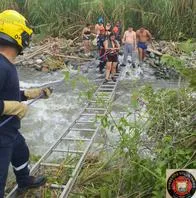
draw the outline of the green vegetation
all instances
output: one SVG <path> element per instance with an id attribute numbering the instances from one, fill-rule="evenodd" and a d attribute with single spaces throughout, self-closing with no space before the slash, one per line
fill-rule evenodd
<path id="1" fill-rule="evenodd" d="M 185 63 L 180 59 L 166 54 L 162 58 L 162 62 L 168 66 L 173 67 L 189 82 L 190 87 L 175 89 L 167 89 L 153 90 L 151 86 L 143 86 L 139 91 L 137 86 L 137 91 L 131 93 L 130 103 L 125 115 L 117 120 L 114 119 L 111 113 L 103 117 L 97 117 L 101 122 L 103 129 L 107 130 L 113 128 L 115 132 L 119 134 L 119 141 L 114 145 L 110 145 L 109 152 L 104 150 L 95 157 L 87 158 L 83 167 L 71 196 L 75 198 L 93 197 L 108 198 L 116 197 L 131 198 L 160 198 L 165 197 L 165 187 L 166 169 L 196 168 L 196 150 L 195 116 L 196 108 L 193 93 L 196 87 L 196 83 L 195 68 L 184 67 Z M 196 2 L 193 0 L 46 0 L 1 0 L 0 10 L 11 8 L 19 10 L 25 14 L 33 25 L 36 32 L 45 35 L 75 37 L 79 34 L 85 23 L 96 23 L 96 20 L 99 15 L 103 15 L 106 21 L 112 21 L 121 20 L 124 28 L 131 24 L 136 28 L 143 25 L 150 29 L 157 38 L 165 39 L 182 40 L 192 37 L 196 37 L 196 33 L 194 29 L 196 18 Z M 80 99 L 92 99 L 95 89 L 95 85 L 81 75 L 76 75 L 74 79 L 71 79 L 68 69 L 65 73 L 65 81 L 69 81 L 74 89 L 78 82 L 81 86 Z M 71 169 L 64 166 L 70 162 L 67 158 L 59 168 L 44 170 L 48 176 L 48 187 L 51 183 L 62 184 L 67 182 L 68 177 L 71 173 Z M 189 40 L 178 45 L 178 49 L 186 53 L 190 53 L 195 49 L 195 45 Z M 42 197 L 58 197 L 60 192 L 55 190 L 51 192 L 47 186 L 41 190 Z M 107 96 L 103 94 L 98 97 L 97 103 L 103 104 L 102 96 Z M 40 156 L 31 156 L 32 161 L 37 161 Z M 30 196 L 32 191 L 28 191 Z"/>
<path id="2" fill-rule="evenodd" d="M 36 32 L 53 35 L 54 36 L 67 36 L 76 37 L 80 32 L 85 23 L 95 23 L 98 16 L 102 15 L 106 21 L 110 21 L 114 22 L 118 20 L 122 20 L 123 27 L 126 27 L 130 24 L 137 28 L 141 26 L 145 26 L 150 29 L 156 38 L 167 39 L 175 39 L 173 40 L 192 38 L 196 37 L 196 33 L 194 29 L 196 18 L 196 2 L 193 0 L 119 0 L 60 0 L 32 0 L 1 0 L 0 10 L 10 8 L 19 10 L 25 14 L 33 25 Z"/>
<path id="3" fill-rule="evenodd" d="M 117 121 L 113 119 L 112 115 L 104 117 L 102 123 L 104 128 L 109 129 L 112 125 L 120 135 L 119 143 L 113 150 L 113 154 L 108 154 L 104 151 L 100 153 L 99 157 L 85 164 L 76 185 L 72 195 L 73 198 L 82 197 L 99 197 L 103 198 L 118 197 L 160 198 L 165 197 L 165 187 L 166 169 L 190 168 L 195 168 L 196 164 L 195 159 L 196 155 L 195 151 L 196 135 L 194 132 L 195 117 L 195 100 L 191 95 L 192 89 L 181 89 L 177 90 L 167 89 L 162 89 L 155 91 L 149 86 L 145 86 L 131 98 L 130 106 L 134 108 Z M 140 115 L 139 111 L 144 105 L 146 109 L 145 114 Z M 130 119 L 133 115 L 137 115 L 134 120 Z"/>
<path id="4" fill-rule="evenodd" d="M 176 71 L 180 73 L 179 74 L 185 78 L 188 83 L 189 81 L 189 85 L 195 92 L 196 88 L 196 70 L 195 68 L 187 67 L 185 66 L 185 62 L 182 60 L 178 58 L 171 56 L 167 54 L 166 54 L 162 56 L 161 61 L 168 66 L 171 67 L 175 68 Z"/>
<path id="5" fill-rule="evenodd" d="M 107 130 L 114 128 L 114 132 L 119 134 L 120 138 L 116 145 L 108 145 L 109 152 L 104 150 L 99 153 L 99 155 L 86 160 L 71 196 L 73 198 L 95 197 L 106 198 L 117 197 L 160 198 L 165 197 L 166 169 L 192 169 L 196 167 L 196 158 L 195 145 L 196 141 L 195 124 L 195 111 L 196 113 L 195 99 L 192 93 L 196 85 L 191 82 L 195 79 L 190 77 L 193 73 L 192 68 L 184 68 L 184 63 L 179 59 L 165 54 L 162 59 L 163 62 L 170 66 L 175 68 L 179 73 L 189 80 L 190 84 L 190 88 L 168 89 L 153 90 L 151 86 L 145 86 L 140 89 L 135 85 L 136 92 L 132 90 L 129 107 L 125 115 L 118 120 L 114 119 L 111 113 L 106 116 L 98 118 L 101 122 L 103 128 Z M 88 100 L 90 95 L 85 93 L 84 94 Z M 96 100 L 102 104 L 101 97 Z M 103 134 L 104 138 L 108 135 Z"/>

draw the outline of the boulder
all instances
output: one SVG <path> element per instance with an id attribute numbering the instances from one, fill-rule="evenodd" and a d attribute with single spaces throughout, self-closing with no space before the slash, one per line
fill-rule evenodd
<path id="1" fill-rule="evenodd" d="M 36 61 L 36 64 L 40 64 L 44 61 L 41 59 L 36 59 L 35 63 Z"/>
<path id="2" fill-rule="evenodd" d="M 37 64 L 35 64 L 35 68 L 37 71 L 41 71 L 42 70 L 42 66 Z"/>
<path id="3" fill-rule="evenodd" d="M 47 66 L 43 66 L 42 68 L 42 72 L 49 72 L 49 67 Z"/>
<path id="4" fill-rule="evenodd" d="M 34 63 L 34 61 L 30 59 L 31 60 L 27 61 L 27 65 L 33 65 Z"/>

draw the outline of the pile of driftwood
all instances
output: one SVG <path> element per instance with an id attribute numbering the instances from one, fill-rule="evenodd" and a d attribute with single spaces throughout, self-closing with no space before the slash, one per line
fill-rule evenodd
<path id="1" fill-rule="evenodd" d="M 176 72 L 174 68 L 169 67 L 161 62 L 161 58 L 163 54 L 159 48 L 155 48 L 153 45 L 153 48 L 148 48 L 147 51 L 147 57 L 145 62 L 149 65 L 154 69 L 154 74 L 157 78 L 170 79 L 178 78 L 179 74 Z"/>
<path id="2" fill-rule="evenodd" d="M 84 57 L 82 57 L 82 53 L 79 53 L 83 50 L 82 49 L 81 43 L 76 43 L 74 42 L 78 39 L 77 38 L 73 40 L 69 40 L 57 38 L 50 38 L 46 39 L 40 43 L 30 47 L 24 50 L 24 54 L 22 56 L 18 56 L 16 61 L 15 64 L 19 66 L 31 67 L 37 70 L 46 72 L 53 71 L 63 68 L 65 66 L 65 62 L 68 62 L 69 60 L 73 60 L 81 62 L 87 61 L 91 60 L 91 59 Z"/>
<path id="3" fill-rule="evenodd" d="M 180 47 L 181 43 L 170 42 L 164 41 L 160 41 L 158 42 L 154 41 L 151 48 L 148 48 L 148 56 L 146 60 L 146 63 L 150 65 L 155 71 L 155 75 L 160 78 L 168 78 L 166 79 L 172 78 L 172 79 L 180 77 L 178 76 L 180 75 L 176 72 L 175 68 L 169 67 L 166 65 L 162 63 L 161 59 L 162 55 L 167 54 L 176 57 L 180 59 L 184 62 L 184 67 L 195 68 L 196 62 L 196 49 L 195 51 L 196 47 L 189 53 L 183 51 L 182 47 Z M 188 44 L 185 44 L 185 48 L 186 46 Z"/>

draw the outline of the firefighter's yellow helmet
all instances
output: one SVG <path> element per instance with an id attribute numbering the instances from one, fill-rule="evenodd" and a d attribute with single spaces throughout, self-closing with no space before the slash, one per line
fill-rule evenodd
<path id="1" fill-rule="evenodd" d="M 33 33 L 32 29 L 28 26 L 28 22 L 27 21 L 21 14 L 16 11 L 12 10 L 6 10 L 1 13 L 0 14 L 0 43 L 2 43 L 6 44 L 6 42 L 11 45 L 17 48 L 19 52 L 20 53 L 23 49 L 29 45 L 31 38 L 32 33 Z"/>

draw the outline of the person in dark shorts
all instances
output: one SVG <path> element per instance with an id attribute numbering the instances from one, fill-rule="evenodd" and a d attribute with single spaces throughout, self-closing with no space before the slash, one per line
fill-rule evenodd
<path id="1" fill-rule="evenodd" d="M 152 36 L 150 32 L 146 29 L 142 27 L 141 29 L 140 27 L 140 29 L 136 31 L 137 43 L 139 57 L 139 61 L 142 63 L 144 60 L 147 47 L 148 42 L 151 42 L 152 38 Z"/>
<path id="2" fill-rule="evenodd" d="M 106 69 L 106 75 L 104 83 L 106 83 L 108 82 L 110 77 L 110 72 L 112 75 L 111 79 L 115 82 L 116 80 L 114 77 L 115 72 L 116 74 L 116 68 L 118 61 L 118 52 L 120 48 L 120 46 L 117 40 L 115 40 L 115 34 L 113 33 L 111 33 L 109 37 L 109 39 L 104 42 L 104 46 L 106 51 L 107 56 Z"/>
<path id="3" fill-rule="evenodd" d="M 106 56 L 104 55 L 105 53 L 104 42 L 106 39 L 105 33 L 105 29 L 104 28 L 100 30 L 100 33 L 97 38 L 97 45 L 99 52 L 99 58 L 100 56 L 99 60 L 100 60 L 99 66 L 99 70 L 100 74 L 103 74 L 103 69 L 106 63 Z"/>

